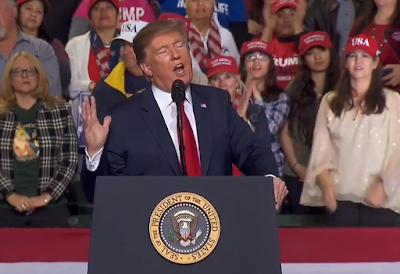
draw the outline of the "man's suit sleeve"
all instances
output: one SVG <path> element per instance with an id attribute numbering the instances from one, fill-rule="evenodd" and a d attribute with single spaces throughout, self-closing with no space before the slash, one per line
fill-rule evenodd
<path id="1" fill-rule="evenodd" d="M 125 150 L 126 148 L 125 139 L 126 129 L 124 133 L 124 127 L 123 118 L 122 121 L 115 116 L 111 115 L 112 118 L 110 126 L 110 129 L 105 146 L 105 150 L 109 165 L 109 169 L 110 175 L 119 176 L 124 176 L 126 171 L 126 154 Z M 120 114 L 117 115 L 120 116 Z"/>
<path id="2" fill-rule="evenodd" d="M 272 175 L 279 176 L 277 165 L 271 149 L 271 144 L 270 137 L 265 136 L 265 132 L 269 131 L 266 125 L 267 130 L 263 130 L 263 134 L 254 134 L 254 133 L 246 122 L 238 115 L 236 110 L 231 105 L 229 96 L 227 93 L 227 112 L 229 123 L 230 138 L 233 163 L 247 176 L 263 176 L 271 174 Z"/>

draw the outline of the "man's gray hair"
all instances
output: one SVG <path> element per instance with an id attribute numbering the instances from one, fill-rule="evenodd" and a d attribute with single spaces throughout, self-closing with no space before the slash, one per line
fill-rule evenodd
<path id="1" fill-rule="evenodd" d="M 154 38 L 161 34 L 176 32 L 180 34 L 184 38 L 184 42 L 187 46 L 187 36 L 185 30 L 185 23 L 181 20 L 174 20 L 156 21 L 149 24 L 141 30 L 139 32 L 136 36 L 133 42 L 133 47 L 137 60 L 139 67 L 141 63 L 145 62 L 147 55 L 146 49 L 151 43 Z"/>

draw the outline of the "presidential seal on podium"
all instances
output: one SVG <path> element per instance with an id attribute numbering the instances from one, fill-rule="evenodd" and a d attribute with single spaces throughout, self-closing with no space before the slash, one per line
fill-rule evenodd
<path id="1" fill-rule="evenodd" d="M 149 225 L 150 238 L 153 245 L 159 254 L 171 262 L 179 264 L 191 264 L 196 263 L 204 259 L 212 253 L 218 243 L 221 229 L 220 222 L 217 212 L 210 202 L 203 197 L 194 193 L 183 192 L 170 195 L 165 198 L 156 206 L 151 215 Z"/>

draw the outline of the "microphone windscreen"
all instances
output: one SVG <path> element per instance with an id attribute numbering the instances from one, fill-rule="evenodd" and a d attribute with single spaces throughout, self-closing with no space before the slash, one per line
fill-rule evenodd
<path id="1" fill-rule="evenodd" d="M 171 88 L 171 96 L 173 101 L 177 103 L 179 103 L 183 100 L 185 99 L 185 85 L 183 81 L 179 79 L 178 79 L 174 81 Z"/>

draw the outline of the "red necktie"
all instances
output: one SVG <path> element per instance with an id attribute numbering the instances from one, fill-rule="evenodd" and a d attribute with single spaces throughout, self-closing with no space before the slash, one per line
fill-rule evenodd
<path id="1" fill-rule="evenodd" d="M 192 129 L 184 110 L 184 101 L 182 101 L 181 104 L 182 123 L 183 129 L 183 136 L 184 140 L 185 154 L 187 173 L 188 176 L 201 176 L 201 168 L 196 143 Z M 179 133 L 178 138 L 179 140 Z"/>
<path id="2" fill-rule="evenodd" d="M 233 170 L 233 176 L 242 176 L 242 172 L 235 166 L 237 165 L 232 164 Z"/>

